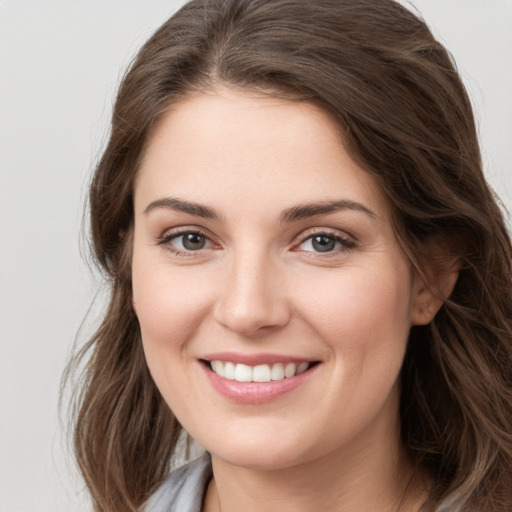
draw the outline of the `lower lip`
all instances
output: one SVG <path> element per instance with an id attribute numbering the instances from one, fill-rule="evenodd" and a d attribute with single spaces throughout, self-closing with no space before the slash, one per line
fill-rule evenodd
<path id="1" fill-rule="evenodd" d="M 214 389 L 219 393 L 234 402 L 246 404 L 260 404 L 272 401 L 297 388 L 306 381 L 319 365 L 315 365 L 304 372 L 296 376 L 280 380 L 261 383 L 251 382 L 240 382 L 223 378 L 216 374 L 204 364 L 200 363 L 207 378 Z"/>

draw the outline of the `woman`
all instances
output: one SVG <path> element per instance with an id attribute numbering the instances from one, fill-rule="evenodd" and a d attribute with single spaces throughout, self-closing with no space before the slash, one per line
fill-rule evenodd
<path id="1" fill-rule="evenodd" d="M 108 276 L 113 295 L 101 327 L 77 358 L 88 357 L 76 420 L 74 449 L 97 511 L 155 510 L 206 511 L 258 510 L 505 511 L 512 507 L 512 319 L 511 244 L 500 211 L 484 178 L 470 103 L 448 53 L 415 16 L 392 0 L 328 0 L 316 2 L 253 0 L 194 0 L 182 8 L 144 45 L 121 84 L 114 112 L 110 140 L 96 171 L 90 191 L 92 241 L 96 259 Z M 208 454 L 166 478 L 183 429 L 206 449 Z"/>

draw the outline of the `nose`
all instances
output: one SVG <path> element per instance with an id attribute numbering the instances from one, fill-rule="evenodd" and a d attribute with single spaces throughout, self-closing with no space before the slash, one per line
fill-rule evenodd
<path id="1" fill-rule="evenodd" d="M 258 336 L 285 326 L 290 320 L 291 312 L 287 299 L 281 271 L 271 260 L 270 256 L 266 254 L 245 256 L 241 254 L 232 261 L 227 270 L 224 284 L 219 291 L 218 297 L 213 314 L 216 321 L 228 329 L 238 334 L 248 337 Z"/>

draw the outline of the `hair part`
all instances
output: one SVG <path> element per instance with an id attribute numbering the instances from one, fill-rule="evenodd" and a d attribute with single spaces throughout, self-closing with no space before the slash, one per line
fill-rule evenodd
<path id="1" fill-rule="evenodd" d="M 95 259 L 107 277 L 112 291 L 109 308 L 99 329 L 74 361 L 86 361 L 75 423 L 75 451 L 97 512 L 136 510 L 168 473 L 181 428 L 155 387 L 144 360 L 139 327 L 131 302 L 131 240 L 133 221 L 133 193 L 138 169 L 152 130 L 172 105 L 194 92 L 214 89 L 218 84 L 277 95 L 295 101 L 310 101 L 324 108 L 338 120 L 348 150 L 353 159 L 376 179 L 390 201 L 396 235 L 413 266 L 424 279 L 457 265 L 460 270 L 455 289 L 429 326 L 413 326 L 401 375 L 401 415 L 403 443 L 413 463 L 430 473 L 434 484 L 422 511 L 453 511 L 506 512 L 512 504 L 512 321 L 511 244 L 500 209 L 484 178 L 471 105 L 449 53 L 434 38 L 423 21 L 392 0 L 321 0 L 310 3 L 296 0 L 192 0 L 167 21 L 141 49 L 120 86 L 113 115 L 109 142 L 98 164 L 89 190 L 91 235 Z"/>

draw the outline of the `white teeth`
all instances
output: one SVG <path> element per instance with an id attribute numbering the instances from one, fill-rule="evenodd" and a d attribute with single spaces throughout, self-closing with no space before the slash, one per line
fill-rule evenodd
<path id="1" fill-rule="evenodd" d="M 235 380 L 239 382 L 265 382 L 276 381 L 295 376 L 304 372 L 310 367 L 310 363 L 304 362 L 298 364 L 294 363 L 274 363 L 273 365 L 263 364 L 252 367 L 244 364 L 236 364 L 232 362 L 225 362 L 218 360 L 210 362 L 212 371 L 220 376 L 230 380 Z"/>
<path id="2" fill-rule="evenodd" d="M 282 363 L 276 363 L 272 366 L 271 373 L 271 379 L 274 380 L 281 380 L 285 378 L 284 369 L 284 367 Z"/>
<path id="3" fill-rule="evenodd" d="M 285 377 L 289 378 L 294 376 L 296 371 L 296 364 L 294 363 L 287 363 L 284 369 L 284 373 Z"/>
<path id="4" fill-rule="evenodd" d="M 250 382 L 253 380 L 252 377 L 252 369 L 250 366 L 242 364 L 237 364 L 235 368 L 235 380 L 239 382 Z"/>
<path id="5" fill-rule="evenodd" d="M 216 360 L 218 361 L 212 361 L 211 364 L 213 371 L 217 374 L 223 377 L 225 377 L 225 373 L 224 364 L 220 361 Z"/>
<path id="6" fill-rule="evenodd" d="M 231 362 L 226 362 L 224 365 L 224 373 L 225 371 L 224 377 L 227 379 L 231 380 L 235 380 L 235 364 Z M 219 361 L 222 365 L 223 363 Z"/>
<path id="7" fill-rule="evenodd" d="M 252 379 L 255 382 L 269 382 L 271 379 L 271 371 L 269 365 L 265 364 L 255 366 L 252 371 L 253 372 Z"/>

